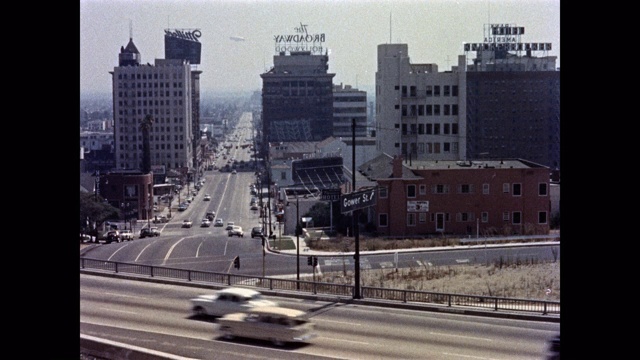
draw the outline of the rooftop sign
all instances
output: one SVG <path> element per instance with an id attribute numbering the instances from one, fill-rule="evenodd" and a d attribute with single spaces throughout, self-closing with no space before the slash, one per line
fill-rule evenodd
<path id="1" fill-rule="evenodd" d="M 307 29 L 308 25 L 300 23 L 300 26 L 294 28 L 294 34 L 284 35 L 274 35 L 275 49 L 276 53 L 286 52 L 309 51 L 313 54 L 322 54 L 323 50 L 323 44 L 325 40 L 325 34 L 323 33 L 310 34 Z"/>
<path id="2" fill-rule="evenodd" d="M 498 50 L 515 51 L 547 51 L 552 50 L 552 43 L 541 43 L 537 42 L 531 43 L 521 43 L 521 35 L 525 35 L 525 28 L 510 24 L 487 24 L 484 30 L 484 42 L 480 43 L 463 43 L 464 51 Z"/>

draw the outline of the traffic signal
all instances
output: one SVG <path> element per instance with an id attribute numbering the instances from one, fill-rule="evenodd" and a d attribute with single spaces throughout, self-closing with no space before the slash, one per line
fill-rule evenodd
<path id="1" fill-rule="evenodd" d="M 239 256 L 236 256 L 234 259 L 234 268 L 239 269 L 240 267 L 240 260 Z"/>
<path id="2" fill-rule="evenodd" d="M 309 266 L 312 266 L 313 257 L 312 256 L 308 256 L 307 259 L 308 261 L 307 262 Z"/>
<path id="3" fill-rule="evenodd" d="M 318 266 L 318 258 L 314 256 L 313 259 L 313 265 L 314 267 Z"/>

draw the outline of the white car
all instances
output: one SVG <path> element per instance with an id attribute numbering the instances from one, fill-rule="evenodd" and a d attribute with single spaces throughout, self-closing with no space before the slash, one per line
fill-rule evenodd
<path id="1" fill-rule="evenodd" d="M 279 307 L 268 307 L 263 306 L 253 308 L 243 313 L 234 313 L 226 315 L 217 320 L 216 329 L 221 332 L 225 338 L 230 339 L 236 337 L 258 339 L 270 341 L 274 344 L 280 346 L 290 343 L 306 342 L 306 341 L 316 337 L 314 321 L 310 320 L 307 313 L 301 310 Z"/>
<path id="2" fill-rule="evenodd" d="M 207 218 L 203 218 L 205 219 L 202 219 L 201 223 L 201 227 L 210 227 L 211 223 L 209 219 Z"/>
<path id="3" fill-rule="evenodd" d="M 203 200 L 204 201 L 209 201 L 211 200 L 211 196 L 209 194 L 205 194 Z"/>
<path id="4" fill-rule="evenodd" d="M 219 227 L 224 226 L 224 224 L 223 219 L 219 218 L 215 220 L 214 226 Z"/>
<path id="5" fill-rule="evenodd" d="M 119 233 L 120 241 L 130 241 L 134 239 L 134 236 L 132 231 L 128 229 L 124 230 L 121 230 Z"/>
<path id="6" fill-rule="evenodd" d="M 228 232 L 228 236 L 230 237 L 234 236 L 243 237 L 244 235 L 244 233 L 242 227 L 234 225 Z"/>
<path id="7" fill-rule="evenodd" d="M 245 312 L 255 307 L 270 306 L 279 306 L 276 302 L 264 299 L 262 294 L 255 290 L 237 287 L 230 287 L 217 291 L 212 294 L 201 295 L 190 300 L 191 304 L 191 309 L 194 315 L 203 316 L 223 316 L 230 313 Z"/>
<path id="8" fill-rule="evenodd" d="M 184 228 L 191 228 L 192 226 L 192 221 L 191 221 L 187 219 L 185 219 L 184 221 L 183 219 L 182 226 Z"/>

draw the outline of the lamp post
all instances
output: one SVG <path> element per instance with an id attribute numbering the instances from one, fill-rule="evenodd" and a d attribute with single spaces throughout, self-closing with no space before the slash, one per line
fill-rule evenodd
<path id="1" fill-rule="evenodd" d="M 299 256 L 300 258 L 299 249 L 299 219 L 300 221 L 299 212 L 299 200 L 297 192 L 296 194 L 296 230 L 295 228 L 296 235 L 296 239 L 297 261 L 297 290 L 301 289 L 300 288 L 300 265 Z"/>
<path id="2" fill-rule="evenodd" d="M 124 231 L 125 230 L 127 229 L 127 208 L 129 207 L 129 203 L 123 203 L 125 202 L 121 203 L 121 209 L 123 209 Z"/>

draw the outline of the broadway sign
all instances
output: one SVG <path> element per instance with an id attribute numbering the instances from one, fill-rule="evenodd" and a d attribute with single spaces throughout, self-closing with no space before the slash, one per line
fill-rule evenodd
<path id="1" fill-rule="evenodd" d="M 363 208 L 376 205 L 377 195 L 377 189 L 375 188 L 370 189 L 358 192 L 354 192 L 349 194 L 344 194 L 340 196 L 341 209 L 341 213 L 344 213 Z"/>

